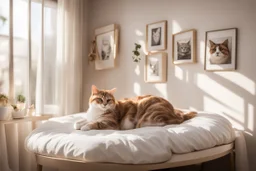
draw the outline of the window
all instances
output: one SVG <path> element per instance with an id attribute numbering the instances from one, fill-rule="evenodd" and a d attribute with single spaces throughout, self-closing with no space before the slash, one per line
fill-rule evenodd
<path id="1" fill-rule="evenodd" d="M 9 17 L 9 1 L 4 0 L 0 0 L 0 43 L 0 93 L 8 94 L 9 90 Z"/>
<path id="2" fill-rule="evenodd" d="M 31 0 L 0 0 L 0 15 L 7 19 L 4 23 L 0 21 L 0 92 L 7 94 L 14 103 L 17 95 L 21 94 L 25 96 L 27 105 L 35 104 L 38 113 L 56 113 L 56 107 L 57 103 L 56 98 L 56 80 L 55 71 L 57 42 L 57 2 L 54 0 Z M 12 25 L 13 30 L 9 30 Z M 12 31 L 12 36 L 8 33 Z"/>

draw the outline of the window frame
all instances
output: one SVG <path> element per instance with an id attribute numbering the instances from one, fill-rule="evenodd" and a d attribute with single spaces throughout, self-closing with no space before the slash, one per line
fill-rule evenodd
<path id="1" fill-rule="evenodd" d="M 44 17 L 44 11 L 45 7 L 56 8 L 57 8 L 57 0 L 28 0 L 28 31 L 28 89 L 27 93 L 28 92 L 25 96 L 27 98 L 26 103 L 27 106 L 31 106 L 31 92 L 33 91 L 31 87 L 32 82 L 32 74 L 31 76 L 32 70 L 32 49 L 31 44 L 32 40 L 31 33 L 31 6 L 32 2 L 34 2 L 42 4 L 41 9 L 41 22 L 42 20 L 41 29 L 41 54 L 39 59 L 38 60 L 44 61 L 44 51 L 45 47 L 44 40 L 45 39 L 44 34 L 44 25 L 45 21 Z M 13 103 L 15 102 L 14 91 L 15 87 L 14 86 L 14 51 L 13 46 L 14 42 L 13 27 L 13 1 L 15 0 L 9 0 L 9 90 L 8 94 L 10 102 Z M 43 69 L 42 70 L 40 77 L 41 77 L 41 82 L 39 96 L 41 103 L 40 104 L 40 105 L 36 107 L 42 112 L 44 111 L 44 78 L 43 72 L 44 66 L 44 62 L 41 62 L 39 68 Z"/>

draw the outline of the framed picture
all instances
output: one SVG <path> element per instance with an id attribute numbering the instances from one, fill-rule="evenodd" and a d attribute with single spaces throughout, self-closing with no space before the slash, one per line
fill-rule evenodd
<path id="1" fill-rule="evenodd" d="M 167 53 L 163 52 L 159 52 L 157 53 L 153 53 L 149 55 L 146 56 L 145 61 L 145 82 L 157 83 L 166 82 L 167 80 Z"/>
<path id="2" fill-rule="evenodd" d="M 236 56 L 237 36 L 237 28 L 229 28 L 231 29 L 227 29 L 208 31 L 206 32 L 205 41 L 205 54 L 204 69 L 208 71 L 226 71 L 235 70 L 236 68 Z"/>
<path id="3" fill-rule="evenodd" d="M 159 21 L 161 22 L 157 22 L 150 24 L 148 24 L 146 28 L 146 43 L 147 51 L 150 52 L 154 51 L 165 50 L 167 47 L 167 21 Z"/>
<path id="4" fill-rule="evenodd" d="M 97 70 L 101 70 L 105 69 L 114 68 L 115 66 L 115 60 L 117 55 L 118 49 L 118 30 L 117 25 L 113 24 L 107 26 L 99 28 L 95 30 L 96 48 L 96 54 L 97 56 L 95 62 L 95 69 Z"/>
<path id="5" fill-rule="evenodd" d="M 173 59 L 173 63 L 175 64 L 194 63 L 196 62 L 196 30 L 194 29 L 190 29 L 192 30 L 183 31 L 175 34 L 174 33 L 172 37 L 173 43 L 173 55 L 172 53 Z"/>

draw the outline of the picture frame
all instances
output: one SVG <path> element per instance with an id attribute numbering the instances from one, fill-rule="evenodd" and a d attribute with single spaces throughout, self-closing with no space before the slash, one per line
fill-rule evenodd
<path id="1" fill-rule="evenodd" d="M 146 56 L 145 61 L 145 70 L 144 74 L 145 82 L 150 83 L 162 83 L 167 81 L 167 53 L 165 52 L 156 52 L 158 53 L 153 53 Z"/>
<path id="2" fill-rule="evenodd" d="M 146 48 L 148 52 L 153 52 L 166 50 L 167 48 L 167 20 L 162 20 L 164 21 L 159 21 L 154 23 L 148 24 L 147 23 L 146 30 Z"/>
<path id="3" fill-rule="evenodd" d="M 191 29 L 189 30 L 183 31 L 172 35 L 172 49 L 173 47 L 172 55 L 173 63 L 175 64 L 179 64 L 196 63 L 196 52 L 197 46 L 196 35 L 196 31 L 195 29 Z"/>
<path id="4" fill-rule="evenodd" d="M 114 68 L 116 64 L 115 63 L 118 51 L 118 34 L 119 30 L 117 25 L 116 24 L 112 24 L 99 28 L 95 29 L 96 55 L 95 64 L 95 68 L 96 70 L 100 70 Z"/>
<path id="5" fill-rule="evenodd" d="M 229 71 L 236 70 L 237 64 L 237 28 L 230 28 L 226 29 L 223 29 L 207 31 L 205 35 L 205 55 L 204 66 L 204 70 L 209 71 Z"/>

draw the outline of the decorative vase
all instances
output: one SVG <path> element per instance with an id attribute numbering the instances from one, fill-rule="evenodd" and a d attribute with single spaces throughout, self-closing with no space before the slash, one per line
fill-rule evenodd
<path id="1" fill-rule="evenodd" d="M 0 120 L 8 120 L 10 115 L 10 111 L 8 110 L 11 108 L 7 107 L 0 106 Z"/>
<path id="2" fill-rule="evenodd" d="M 15 119 L 24 118 L 25 114 L 26 114 L 26 110 L 24 109 L 16 111 L 14 109 L 12 112 L 12 118 Z"/>

